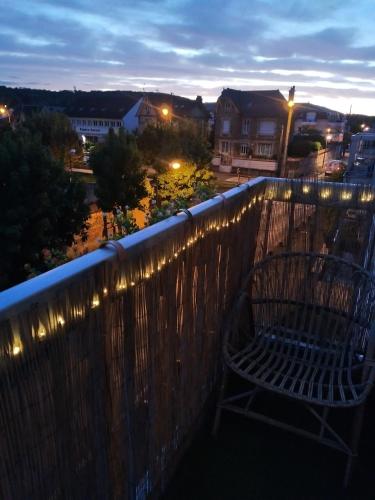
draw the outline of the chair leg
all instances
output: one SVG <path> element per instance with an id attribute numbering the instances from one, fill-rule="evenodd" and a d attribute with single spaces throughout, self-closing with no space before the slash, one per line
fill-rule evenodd
<path id="1" fill-rule="evenodd" d="M 222 380 L 221 386 L 220 387 L 218 401 L 212 431 L 212 437 L 216 437 L 220 424 L 222 410 L 221 405 L 220 407 L 222 401 L 223 401 L 226 388 L 228 373 L 227 367 L 224 365 Z"/>
<path id="2" fill-rule="evenodd" d="M 353 466 L 358 456 L 358 450 L 362 427 L 363 423 L 365 405 L 363 402 L 356 410 L 353 422 L 352 434 L 351 443 L 351 447 L 352 453 L 348 456 L 345 474 L 344 479 L 344 487 L 347 488 L 350 480 Z"/>

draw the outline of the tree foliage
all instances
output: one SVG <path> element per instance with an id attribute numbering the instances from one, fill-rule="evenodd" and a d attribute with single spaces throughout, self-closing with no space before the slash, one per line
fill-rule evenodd
<path id="1" fill-rule="evenodd" d="M 175 170 L 171 169 L 159 175 L 157 179 L 158 197 L 162 200 L 175 200 L 180 199 L 189 201 L 199 192 L 203 192 L 203 187 L 214 189 L 213 182 L 213 178 L 214 176 L 211 170 L 204 168 L 198 169 L 194 164 L 183 164 L 179 169 Z"/>
<path id="2" fill-rule="evenodd" d="M 180 159 L 184 162 L 191 163 L 200 167 L 209 163 L 212 156 L 211 147 L 208 141 L 202 134 L 197 127 L 190 123 L 177 125 L 150 125 L 138 136 L 138 145 L 142 155 L 143 162 L 148 165 L 151 165 L 159 171 L 165 171 L 172 160 Z"/>
<path id="3" fill-rule="evenodd" d="M 0 288 L 5 288 L 24 280 L 30 275 L 46 270 L 49 266 L 46 257 L 46 252 L 51 252 L 65 254 L 66 246 L 73 242 L 74 235 L 86 230 L 85 221 L 88 216 L 88 207 L 84 204 L 85 192 L 83 185 L 76 181 L 70 182 L 69 175 L 64 169 L 63 164 L 52 157 L 49 149 L 42 144 L 40 134 L 33 135 L 29 129 L 19 128 L 15 131 L 9 131 L 0 137 L 0 232 L 2 239 L 0 250 L 1 271 L 0 276 Z"/>
<path id="4" fill-rule="evenodd" d="M 140 200 L 146 196 L 147 192 L 144 184 L 145 174 L 141 168 L 141 161 L 140 156 L 134 136 L 127 134 L 121 129 L 118 135 L 111 128 L 104 142 L 96 145 L 90 156 L 90 165 L 93 169 L 97 182 L 96 189 L 96 193 L 100 207 L 105 211 L 112 211 L 117 204 L 124 212 L 129 208 L 135 208 L 139 206 Z"/>
<path id="5" fill-rule="evenodd" d="M 33 115 L 24 122 L 24 127 L 30 130 L 31 134 L 35 136 L 39 135 L 41 143 L 49 148 L 53 157 L 57 160 L 61 161 L 68 170 L 71 166 L 82 167 L 83 157 L 82 145 L 76 132 L 72 129 L 70 121 L 66 115 L 59 113 L 42 112 Z"/>
<path id="6" fill-rule="evenodd" d="M 315 152 L 325 147 L 326 143 L 326 140 L 324 136 L 322 136 L 320 131 L 312 128 L 306 127 L 302 127 L 300 133 L 293 136 L 293 138 L 288 148 L 288 154 L 293 157 L 304 157 L 308 156 L 311 152 Z"/>

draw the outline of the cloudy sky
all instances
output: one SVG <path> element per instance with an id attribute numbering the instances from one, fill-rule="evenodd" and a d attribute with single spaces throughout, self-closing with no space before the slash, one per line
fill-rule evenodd
<path id="1" fill-rule="evenodd" d="M 292 84 L 296 84 L 296 100 L 313 102 L 345 112 L 362 113 L 375 114 L 375 15 L 374 0 L 110 0 L 0 0 L 0 85 L 19 86 L 52 89 L 141 89 L 171 92 L 189 97 L 202 95 L 206 101 L 215 100 L 224 86 L 240 89 L 280 89 L 285 95 Z"/>

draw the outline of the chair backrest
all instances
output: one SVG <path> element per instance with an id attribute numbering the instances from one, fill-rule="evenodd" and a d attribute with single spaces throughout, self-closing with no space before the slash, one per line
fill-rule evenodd
<path id="1" fill-rule="evenodd" d="M 273 255 L 256 264 L 244 282 L 242 296 L 237 305 L 235 325 L 230 335 L 236 344 L 242 344 L 241 338 L 245 330 L 241 325 L 244 321 L 244 314 L 253 323 L 246 335 L 251 337 L 263 330 L 271 332 L 277 327 L 279 334 L 294 336 L 299 342 L 330 343 L 339 343 L 358 353 L 366 353 L 369 329 L 374 317 L 375 305 L 375 282 L 373 277 L 363 268 L 337 257 L 323 254 L 293 252 Z"/>

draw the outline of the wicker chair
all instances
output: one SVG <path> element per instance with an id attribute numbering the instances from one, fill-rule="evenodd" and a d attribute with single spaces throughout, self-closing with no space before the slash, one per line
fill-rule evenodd
<path id="1" fill-rule="evenodd" d="M 348 455 L 344 484 L 348 483 L 353 459 L 356 455 L 362 425 L 364 404 L 373 384 L 375 373 L 374 353 L 375 336 L 372 324 L 375 304 L 375 285 L 373 277 L 363 269 L 340 258 L 318 254 L 287 253 L 269 257 L 255 265 L 245 281 L 225 329 L 223 350 L 225 371 L 214 426 L 214 433 L 218 430 L 222 409 L 239 413 L 303 435 L 344 452 Z M 287 424 L 251 410 L 254 397 L 260 390 L 267 390 L 303 403 L 320 424 L 316 433 Z M 356 407 L 350 445 L 327 423 L 329 408 L 345 408 Z M 251 384 L 251 390 L 228 393 L 226 379 L 231 371 Z"/>

